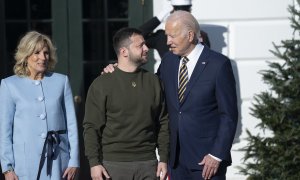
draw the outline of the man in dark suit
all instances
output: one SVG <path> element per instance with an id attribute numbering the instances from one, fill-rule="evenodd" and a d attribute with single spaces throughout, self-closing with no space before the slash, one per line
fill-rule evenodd
<path id="1" fill-rule="evenodd" d="M 165 29 L 167 37 L 167 43 L 171 50 L 164 57 L 157 72 L 161 79 L 164 85 L 170 121 L 170 159 L 169 163 L 171 180 L 197 180 L 202 179 L 225 180 L 226 169 L 231 163 L 231 157 L 230 152 L 236 129 L 238 114 L 235 81 L 230 61 L 227 57 L 208 48 L 200 43 L 198 37 L 200 33 L 200 29 L 197 21 L 189 12 L 183 11 L 176 11 L 167 18 Z"/>
<path id="2" fill-rule="evenodd" d="M 153 33 L 154 29 L 158 27 L 170 13 L 171 13 L 178 10 L 182 10 L 190 12 L 191 11 L 191 7 L 192 5 L 191 0 L 171 0 L 171 7 L 167 7 L 161 12 L 156 16 L 150 19 L 138 28 L 141 30 L 144 37 L 146 41 L 146 45 L 151 49 L 156 49 L 162 59 L 163 55 L 169 51 L 169 48 L 166 43 L 167 39 L 165 32 L 162 28 L 154 32 Z M 200 33 L 200 42 L 210 47 L 210 42 L 207 33 L 201 30 Z"/>

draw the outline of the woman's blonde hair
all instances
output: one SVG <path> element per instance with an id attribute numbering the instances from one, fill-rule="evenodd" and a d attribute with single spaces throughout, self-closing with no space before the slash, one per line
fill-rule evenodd
<path id="1" fill-rule="evenodd" d="M 51 40 L 48 36 L 40 33 L 36 31 L 30 31 L 23 36 L 18 45 L 16 50 L 15 57 L 16 62 L 14 66 L 14 73 L 19 76 L 30 76 L 30 72 L 27 66 L 27 60 L 29 56 L 30 56 L 37 51 L 39 51 L 43 49 L 41 48 L 48 47 L 49 51 L 49 59 L 47 67 L 47 71 L 53 71 L 55 66 L 57 62 L 56 49 Z"/>

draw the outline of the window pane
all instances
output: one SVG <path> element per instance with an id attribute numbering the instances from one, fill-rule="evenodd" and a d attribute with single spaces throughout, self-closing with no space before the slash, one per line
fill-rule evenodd
<path id="1" fill-rule="evenodd" d="M 6 0 L 4 4 L 5 4 L 5 13 L 6 19 L 26 19 L 27 8 L 26 3 L 28 1 L 22 0 Z"/>
<path id="2" fill-rule="evenodd" d="M 104 40 L 105 34 L 105 30 L 104 23 L 102 22 L 87 22 L 83 24 L 83 28 L 84 46 L 83 44 L 84 50 L 84 60 L 86 61 L 97 60 L 99 61 L 104 59 L 105 55 L 105 38 Z"/>
<path id="3" fill-rule="evenodd" d="M 104 0 L 82 0 L 82 14 L 84 19 L 89 18 L 103 18 L 104 16 Z"/>
<path id="4" fill-rule="evenodd" d="M 84 82 L 85 92 L 88 92 L 88 89 L 90 85 L 96 77 L 100 75 L 100 71 L 110 62 L 103 63 L 105 62 L 97 62 L 93 63 L 86 63 L 84 66 Z"/>
<path id="5" fill-rule="evenodd" d="M 128 0 L 108 0 L 107 2 L 108 6 L 107 10 L 108 12 L 108 18 L 128 18 Z"/>
<path id="6" fill-rule="evenodd" d="M 7 38 L 6 44 L 8 55 L 8 59 L 12 61 L 8 62 L 11 64 L 14 64 L 14 54 L 20 39 L 27 31 L 28 30 L 27 25 L 26 23 L 6 23 L 6 40 Z"/>
<path id="7" fill-rule="evenodd" d="M 35 30 L 39 32 L 47 35 L 51 37 L 52 35 L 52 29 L 50 21 L 49 23 L 45 22 L 46 23 L 42 22 L 32 22 L 31 25 L 31 30 Z"/>
<path id="8" fill-rule="evenodd" d="M 49 0 L 31 0 L 30 8 L 31 16 L 32 19 L 50 19 L 51 17 L 51 1 Z"/>
<path id="9" fill-rule="evenodd" d="M 109 47 L 108 49 L 109 57 L 108 55 L 110 61 L 115 60 L 116 60 L 116 55 L 114 51 L 113 46 L 112 40 L 115 33 L 120 29 L 124 27 L 127 27 L 128 26 L 128 22 L 111 22 L 107 25 L 109 26 L 108 29 L 108 38 L 109 36 L 108 41 L 109 41 L 108 43 Z"/>

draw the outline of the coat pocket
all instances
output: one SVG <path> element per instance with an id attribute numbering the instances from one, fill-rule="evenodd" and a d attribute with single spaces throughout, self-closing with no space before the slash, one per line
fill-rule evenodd
<path id="1" fill-rule="evenodd" d="M 13 148 L 15 164 L 14 170 L 17 176 L 20 177 L 25 175 L 25 144 L 23 143 L 19 144 L 13 144 Z"/>

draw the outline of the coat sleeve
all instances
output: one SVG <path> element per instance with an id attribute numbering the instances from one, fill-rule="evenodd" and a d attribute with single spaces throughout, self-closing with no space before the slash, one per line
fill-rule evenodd
<path id="1" fill-rule="evenodd" d="M 12 139 L 14 119 L 15 109 L 15 103 L 10 91 L 5 81 L 3 80 L 2 80 L 0 88 L 0 141 L 0 158 L 2 170 L 4 172 L 12 168 L 14 168 L 15 164 L 13 152 L 13 141 Z"/>
<path id="2" fill-rule="evenodd" d="M 143 36 L 146 37 L 151 33 L 152 33 L 155 28 L 160 25 L 161 22 L 159 21 L 157 17 L 154 17 L 152 18 L 139 27 L 139 28 L 142 32 Z"/>
<path id="3" fill-rule="evenodd" d="M 70 159 L 68 165 L 68 167 L 79 167 L 79 142 L 78 133 L 77 120 L 74 106 L 73 97 L 69 82 L 67 75 L 66 77 L 64 91 L 64 103 L 66 116 L 67 126 L 68 137 L 69 141 L 70 149 Z"/>
<path id="4" fill-rule="evenodd" d="M 228 154 L 230 154 L 230 151 L 235 134 L 236 130 L 238 115 L 237 105 L 236 86 L 234 77 L 231 65 L 230 60 L 227 60 L 222 66 L 217 76 L 216 83 L 216 95 L 218 106 L 218 110 L 220 121 L 217 137 L 212 149 L 211 154 L 223 160 L 229 160 Z"/>

